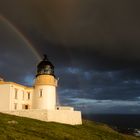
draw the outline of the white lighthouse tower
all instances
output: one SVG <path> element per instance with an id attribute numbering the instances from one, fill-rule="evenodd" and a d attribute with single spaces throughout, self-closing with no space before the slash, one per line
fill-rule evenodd
<path id="1" fill-rule="evenodd" d="M 35 81 L 34 88 L 35 92 L 34 90 L 33 101 L 33 108 L 36 109 L 42 109 L 51 110 L 55 110 L 56 106 L 56 95 L 57 79 L 55 78 L 54 71 L 54 67 L 50 61 L 48 59 L 46 55 L 44 55 L 44 59 L 38 64 L 37 69 L 37 73 Z"/>

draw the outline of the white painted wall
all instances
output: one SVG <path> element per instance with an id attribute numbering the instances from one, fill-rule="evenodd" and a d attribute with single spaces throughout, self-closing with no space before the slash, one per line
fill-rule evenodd
<path id="1" fill-rule="evenodd" d="M 23 87 L 25 86 L 21 87 L 23 86 L 14 85 L 14 84 L 10 86 L 10 110 L 15 110 L 15 103 L 16 105 L 17 103 L 17 108 L 16 110 L 20 110 L 23 109 L 23 105 L 28 105 L 30 110 L 32 106 L 32 102 L 33 90 L 31 89 L 27 89 Z M 15 98 L 15 89 L 17 89 L 17 98 Z M 30 99 L 28 99 L 28 92 L 30 95 Z"/>
<path id="2" fill-rule="evenodd" d="M 10 108 L 10 86 L 11 85 L 7 84 L 2 85 L 4 84 L 0 85 L 0 109 L 1 111 L 5 110 L 9 110 Z"/>
<path id="3" fill-rule="evenodd" d="M 62 110 L 45 110 L 35 109 L 33 110 L 19 110 L 3 112 L 4 113 L 5 113 L 18 116 L 27 117 L 40 120 L 50 122 L 57 122 L 67 124 L 76 125 L 80 125 L 82 124 L 82 120 L 81 113 L 80 111 Z"/>
<path id="4" fill-rule="evenodd" d="M 36 85 L 35 87 L 33 99 L 33 109 L 41 109 L 54 110 L 56 107 L 56 88 L 55 86 L 47 85 Z M 40 96 L 40 92 L 42 89 L 42 96 Z"/>
<path id="5" fill-rule="evenodd" d="M 52 111 L 48 111 L 47 116 L 47 121 L 53 122 L 57 122 L 67 124 L 75 125 L 82 124 L 82 120 L 81 113 L 80 111 L 63 110 L 50 110 Z"/>
<path id="6" fill-rule="evenodd" d="M 33 88 L 28 88 L 24 86 L 19 85 L 11 82 L 6 82 L 2 84 L 0 84 L 0 111 L 7 110 L 21 110 L 23 109 L 23 105 L 27 105 L 29 106 L 29 110 L 32 106 L 32 100 L 33 92 Z M 17 98 L 15 98 L 15 89 L 17 89 Z M 28 93 L 30 93 L 30 100 L 28 97 Z M 15 105 L 16 103 L 16 107 L 15 109 Z"/>

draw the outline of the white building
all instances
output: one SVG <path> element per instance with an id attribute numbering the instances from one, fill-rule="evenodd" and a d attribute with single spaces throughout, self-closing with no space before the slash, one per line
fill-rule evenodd
<path id="1" fill-rule="evenodd" d="M 74 107 L 58 106 L 56 104 L 56 92 L 57 82 L 58 82 L 54 74 L 54 67 L 50 61 L 49 62 L 46 56 L 44 60 L 39 63 L 37 67 L 37 73 L 33 87 L 29 87 L 25 86 L 12 82 L 7 82 L 0 78 L 0 112 L 11 114 L 19 116 L 27 117 L 41 120 L 46 121 L 58 122 L 63 123 L 74 125 L 78 124 L 82 124 L 81 113 L 80 111 L 74 111 Z"/>

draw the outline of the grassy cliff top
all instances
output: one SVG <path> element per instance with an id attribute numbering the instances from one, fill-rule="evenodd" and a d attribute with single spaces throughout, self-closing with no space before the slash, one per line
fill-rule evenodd
<path id="1" fill-rule="evenodd" d="M 9 115 L 1 114 L 0 112 L 0 140 L 47 140 L 140 140 L 140 138 L 136 138 L 131 136 L 123 135 L 113 130 L 106 125 L 94 122 L 84 120 L 83 123 L 83 125 L 75 126 L 67 125 L 56 123 L 45 122 L 27 118 L 19 117 Z"/>

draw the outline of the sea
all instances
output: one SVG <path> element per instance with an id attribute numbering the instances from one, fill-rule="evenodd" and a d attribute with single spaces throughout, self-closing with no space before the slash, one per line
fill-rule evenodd
<path id="1" fill-rule="evenodd" d="M 107 124 L 108 125 L 114 129 L 115 130 L 121 133 L 133 135 L 138 136 L 140 136 L 140 114 L 83 114 L 83 119 L 91 120 L 94 121 Z"/>

